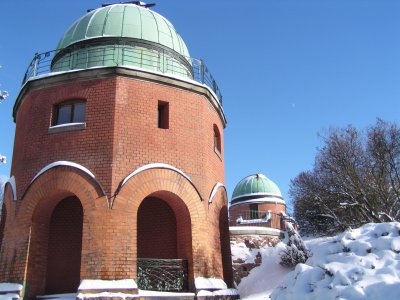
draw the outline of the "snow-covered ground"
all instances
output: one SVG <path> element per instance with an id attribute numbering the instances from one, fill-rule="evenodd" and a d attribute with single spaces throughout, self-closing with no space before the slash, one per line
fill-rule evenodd
<path id="1" fill-rule="evenodd" d="M 260 252 L 262 256 L 262 262 L 261 266 L 254 268 L 247 277 L 243 278 L 238 287 L 238 289 L 241 299 L 269 299 L 269 296 L 273 289 L 278 286 L 292 269 L 284 267 L 279 264 L 280 259 L 278 254 L 283 250 L 284 244 L 280 243 L 273 247 L 266 247 L 259 249 L 255 249 L 251 250 L 247 257 L 247 262 L 251 256 L 251 258 L 255 257 L 254 253 Z M 235 251 L 231 252 L 235 254 Z"/>
<path id="2" fill-rule="evenodd" d="M 400 299 L 400 223 L 395 222 L 379 224 L 367 224 L 360 228 L 345 232 L 334 237 L 311 239 L 306 242 L 313 255 L 306 263 L 297 265 L 294 271 L 283 267 L 279 263 L 279 253 L 283 246 L 282 242 L 275 248 L 266 248 L 260 249 L 263 261 L 261 266 L 254 268 L 249 275 L 242 280 L 238 287 L 242 299 L 267 299 L 271 298 L 275 300 L 308 300 L 321 299 L 376 300 L 380 299 L 391 300 Z"/>

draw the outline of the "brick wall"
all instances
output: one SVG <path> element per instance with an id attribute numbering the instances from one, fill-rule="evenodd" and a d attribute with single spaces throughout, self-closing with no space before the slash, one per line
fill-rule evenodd
<path id="1" fill-rule="evenodd" d="M 3 239 L 4 235 L 4 231 L 7 215 L 7 210 L 5 205 L 3 202 L 2 206 L 0 224 L 0 248 L 1 250 L 1 246 Z"/>
<path id="2" fill-rule="evenodd" d="M 219 114 L 209 100 L 206 93 L 193 92 L 176 86 L 121 76 L 103 77 L 101 69 L 97 75 L 90 79 L 80 80 L 78 76 L 63 82 L 64 74 L 50 84 L 44 79 L 36 80 L 34 88 L 24 91 L 23 98 L 16 115 L 17 124 L 11 175 L 15 175 L 18 200 L 13 202 L 10 189 L 6 188 L 5 200 L 7 209 L 11 216 L 6 222 L 4 240 L 0 253 L 0 281 L 26 282 L 26 295 L 32 296 L 44 293 L 46 272 L 52 272 L 51 255 L 47 257 L 48 237 L 52 235 L 49 221 L 55 207 L 63 199 L 73 196 L 80 200 L 83 210 L 83 219 L 80 279 L 113 279 L 136 278 L 136 260 L 139 255 L 138 250 L 138 218 L 153 218 L 154 207 L 146 210 L 142 217 L 138 209 L 147 197 L 159 199 L 159 220 L 165 215 L 170 220 L 171 213 L 165 205 L 169 206 L 176 218 L 176 253 L 170 252 L 164 255 L 189 259 L 189 285 L 193 290 L 193 279 L 199 276 L 223 278 L 229 278 L 229 268 L 224 273 L 223 266 L 227 265 L 225 245 L 225 233 L 220 233 L 227 215 L 220 212 L 226 202 L 226 195 L 209 205 L 208 198 L 216 182 L 224 183 L 224 163 L 223 124 Z M 54 105 L 66 99 L 86 99 L 87 106 L 86 129 L 75 131 L 48 133 Z M 89 169 L 95 175 L 94 179 L 80 170 L 66 166 L 59 166 L 47 171 L 32 182 L 33 177 L 44 167 L 53 161 L 73 161 Z M 155 162 L 169 164 L 181 170 L 190 177 L 191 181 L 175 171 L 167 169 L 150 169 L 137 174 L 121 185 L 124 178 L 140 167 Z M 169 129 L 157 128 L 157 107 L 159 101 L 168 102 L 169 112 Z M 218 126 L 221 136 L 221 156 L 214 153 L 214 126 Z M 161 234 L 171 237 L 173 224 L 170 229 Z M 153 253 L 159 257 L 165 254 Z"/>

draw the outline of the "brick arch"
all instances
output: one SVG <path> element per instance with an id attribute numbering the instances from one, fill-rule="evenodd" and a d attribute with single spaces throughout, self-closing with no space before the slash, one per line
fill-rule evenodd
<path id="1" fill-rule="evenodd" d="M 88 235 L 91 224 L 96 223 L 96 212 L 108 210 L 108 205 L 106 197 L 96 181 L 95 182 L 91 176 L 79 169 L 69 166 L 59 166 L 49 169 L 39 175 L 31 184 L 26 191 L 18 209 L 16 218 L 21 227 L 25 228 L 24 234 L 29 237 L 29 243 L 28 248 L 19 250 L 27 252 L 29 258 L 26 264 L 27 271 L 25 280 L 28 284 L 27 296 L 31 296 L 41 294 L 45 291 L 45 276 L 47 265 L 47 256 L 42 253 L 47 253 L 47 243 L 49 235 L 49 229 L 51 217 L 55 208 L 60 202 L 73 198 L 78 199 L 83 209 L 83 223 L 89 226 L 83 226 L 82 236 Z M 88 245 L 89 241 L 82 240 L 82 249 L 88 249 Z M 81 260 L 84 261 L 83 255 Z M 82 264 L 81 271 L 84 267 Z"/>
<path id="2" fill-rule="evenodd" d="M 191 217 L 196 219 L 200 223 L 204 222 L 206 216 L 200 194 L 188 177 L 184 177 L 181 173 L 176 172 L 175 170 L 163 168 L 151 168 L 140 172 L 131 177 L 120 187 L 119 192 L 116 196 L 114 201 L 113 208 L 118 209 L 123 207 L 131 211 L 137 212 L 137 210 L 142 201 L 149 195 L 162 191 L 170 192 L 180 198 L 185 204 L 188 207 Z M 200 220 L 201 217 L 204 221 Z"/>
<path id="3" fill-rule="evenodd" d="M 189 214 L 190 218 L 192 233 L 191 231 L 192 247 L 191 251 L 193 258 L 193 276 L 195 277 L 204 275 L 204 267 L 207 263 L 206 251 L 203 240 L 207 240 L 207 217 L 202 200 L 197 190 L 189 179 L 176 170 L 163 168 L 150 168 L 142 171 L 129 178 L 121 187 L 113 205 L 113 210 L 117 210 L 136 217 L 130 218 L 130 224 L 132 239 L 132 245 L 133 249 L 137 249 L 136 231 L 137 227 L 137 215 L 140 204 L 148 197 L 153 196 L 168 201 L 169 205 L 174 206 L 174 201 L 181 201 L 183 205 Z"/>
<path id="4" fill-rule="evenodd" d="M 3 206 L 6 208 L 7 212 L 7 217 L 10 222 L 13 218 L 14 218 L 16 205 L 16 202 L 14 201 L 15 197 L 14 189 L 10 183 L 11 182 L 6 182 L 5 186 L 4 187 L 3 202 Z"/>
<path id="5" fill-rule="evenodd" d="M 229 227 L 227 193 L 225 188 L 223 185 L 219 185 L 214 194 L 212 199 L 212 203 L 209 203 L 209 222 L 213 222 L 213 227 L 217 229 L 213 232 L 212 239 L 212 243 L 214 247 L 212 252 L 213 260 L 217 262 L 215 265 L 214 276 L 222 277 L 229 287 L 233 287 L 233 276 L 231 255 Z"/>
<path id="6" fill-rule="evenodd" d="M 79 198 L 82 203 L 84 211 L 90 211 L 102 206 L 108 206 L 107 198 L 103 190 L 98 182 L 80 169 L 69 166 L 58 166 L 49 169 L 37 176 L 28 187 L 22 198 L 21 205 L 18 210 L 17 214 L 24 224 L 28 224 L 32 219 L 38 204 L 41 203 L 43 209 L 51 205 L 50 203 L 55 201 L 54 199 L 60 200 L 65 197 L 74 195 Z"/>

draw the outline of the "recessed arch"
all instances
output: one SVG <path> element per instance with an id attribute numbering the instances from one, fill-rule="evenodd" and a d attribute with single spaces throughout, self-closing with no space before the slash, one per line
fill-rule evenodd
<path id="1" fill-rule="evenodd" d="M 79 176 L 85 177 L 91 181 L 90 185 L 94 187 L 99 195 L 98 198 L 104 196 L 107 201 L 107 205 L 109 205 L 108 197 L 103 187 L 99 181 L 95 178 L 94 174 L 85 167 L 79 164 L 73 162 L 67 161 L 56 161 L 49 164 L 44 167 L 35 175 L 26 189 L 22 197 L 23 199 L 27 193 L 38 179 L 44 176 L 44 175 L 52 170 L 60 168 L 60 170 L 67 170 L 69 169 L 74 171 L 70 174 L 75 173 L 79 173 Z M 63 183 L 68 186 L 68 183 Z"/>
<path id="2" fill-rule="evenodd" d="M 170 170 L 177 173 L 186 179 L 193 187 L 197 192 L 199 195 L 201 200 L 203 199 L 202 198 L 198 190 L 188 175 L 187 175 L 181 170 L 171 165 L 163 163 L 152 163 L 140 167 L 134 171 L 132 172 L 122 180 L 114 195 L 115 198 L 117 194 L 118 194 L 122 187 L 133 177 L 142 172 L 153 169 L 163 169 Z"/>
<path id="3" fill-rule="evenodd" d="M 20 224 L 30 224 L 24 230 L 23 234 L 29 238 L 29 242 L 25 249 L 18 249 L 21 253 L 26 252 L 29 258 L 27 262 L 26 282 L 34 282 L 29 291 L 29 295 L 34 295 L 43 294 L 47 289 L 52 290 L 46 284 L 46 273 L 48 258 L 46 254 L 48 248 L 51 217 L 57 206 L 61 201 L 68 201 L 68 199 L 80 199 L 78 201 L 82 207 L 84 224 L 91 224 L 95 222 L 97 211 L 104 211 L 108 210 L 107 198 L 97 183 L 91 176 L 79 169 L 70 166 L 62 165 L 55 167 L 49 168 L 34 180 L 28 188 L 25 193 L 22 200 L 24 205 L 19 208 L 16 218 Z M 91 229 L 83 225 L 82 236 L 88 235 Z M 82 248 L 88 249 L 90 241 L 86 240 L 82 240 Z M 82 264 L 81 268 L 85 268 L 86 264 Z"/>
<path id="4" fill-rule="evenodd" d="M 218 228 L 213 233 L 212 238 L 213 242 L 212 244 L 213 250 L 212 252 L 213 258 L 217 263 L 217 271 L 214 275 L 215 277 L 223 279 L 229 287 L 233 287 L 233 276 L 230 243 L 229 225 L 227 193 L 225 188 L 220 185 L 215 185 L 215 193 L 213 197 L 212 205 L 209 205 L 209 219 L 214 222 L 214 228 Z"/>
<path id="5" fill-rule="evenodd" d="M 134 217 L 130 218 L 130 227 L 135 229 L 138 225 L 137 215 L 141 204 L 147 197 L 155 197 L 167 202 L 178 216 L 186 215 L 189 217 L 177 220 L 178 234 L 179 237 L 179 228 L 183 228 L 186 226 L 179 226 L 178 222 L 184 222 L 183 219 L 188 220 L 188 225 L 191 229 L 190 237 L 191 243 L 180 247 L 178 242 L 178 248 L 185 249 L 184 254 L 190 257 L 189 270 L 190 277 L 188 286 L 193 287 L 194 277 L 201 276 L 205 273 L 204 269 L 208 267 L 209 262 L 206 254 L 208 251 L 204 241 L 208 239 L 207 230 L 207 217 L 204 205 L 198 192 L 191 181 L 184 176 L 172 169 L 162 168 L 146 168 L 145 170 L 138 172 L 123 184 L 113 203 L 112 209 L 126 213 Z M 133 232 L 131 238 L 132 242 L 131 247 L 136 250 L 138 246 L 136 236 L 136 232 Z"/>

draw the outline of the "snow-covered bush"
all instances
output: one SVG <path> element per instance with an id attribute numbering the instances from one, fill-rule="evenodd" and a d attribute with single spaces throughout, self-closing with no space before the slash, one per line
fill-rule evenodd
<path id="1" fill-rule="evenodd" d="M 297 299 L 301 300 L 336 299 L 359 300 L 375 300 L 379 299 L 392 300 L 399 300 L 400 290 L 400 223 L 396 222 L 389 223 L 369 223 L 357 229 L 348 230 L 334 237 L 327 237 L 307 241 L 307 245 L 311 250 L 313 254 L 305 264 L 298 264 L 293 272 L 289 273 L 287 277 L 271 295 L 271 300 L 288 300 Z"/>
<path id="2" fill-rule="evenodd" d="M 284 250 L 280 254 L 281 259 L 280 264 L 287 267 L 295 267 L 299 263 L 303 263 L 309 258 L 311 254 L 305 245 L 299 234 L 293 227 L 290 223 L 287 223 L 286 226 L 288 230 L 288 241 Z"/>

